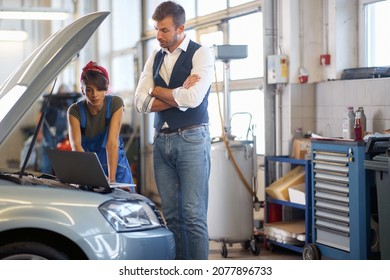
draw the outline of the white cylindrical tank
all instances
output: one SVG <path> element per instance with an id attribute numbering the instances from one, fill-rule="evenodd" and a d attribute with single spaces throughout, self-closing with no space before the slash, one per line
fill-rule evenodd
<path id="1" fill-rule="evenodd" d="M 209 235 L 210 240 L 220 241 L 223 240 L 226 242 L 235 243 L 249 240 L 253 234 L 253 200 L 252 195 L 247 189 L 241 180 L 230 159 L 224 143 L 222 142 L 216 142 L 211 144 L 211 171 L 209 183 L 208 225 Z M 229 146 L 235 161 L 248 184 L 252 189 L 253 167 L 253 146 L 247 141 L 229 141 Z"/>

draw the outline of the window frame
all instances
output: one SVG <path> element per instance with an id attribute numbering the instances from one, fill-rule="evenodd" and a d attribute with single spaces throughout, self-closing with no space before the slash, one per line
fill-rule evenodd
<path id="1" fill-rule="evenodd" d="M 387 0 L 359 0 L 359 13 L 358 17 L 359 35 L 359 66 L 362 67 L 368 67 L 368 60 L 369 55 L 368 53 L 369 49 L 368 44 L 368 32 L 367 11 L 367 5 L 385 1 L 389 1 Z"/>

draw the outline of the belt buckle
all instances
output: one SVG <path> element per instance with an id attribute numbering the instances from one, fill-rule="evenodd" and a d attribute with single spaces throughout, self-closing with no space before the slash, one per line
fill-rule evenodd
<path id="1" fill-rule="evenodd" d="M 177 129 L 171 130 L 169 127 L 167 128 L 160 129 L 159 133 L 168 134 L 178 132 L 178 131 Z"/>

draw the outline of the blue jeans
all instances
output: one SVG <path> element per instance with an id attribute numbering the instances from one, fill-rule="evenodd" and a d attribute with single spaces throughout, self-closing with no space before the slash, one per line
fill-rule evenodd
<path id="1" fill-rule="evenodd" d="M 174 233 L 176 246 L 176 259 L 208 259 L 209 249 L 209 243 L 207 223 L 208 191 L 208 186 L 210 171 L 210 154 L 211 144 L 209 130 L 207 126 L 201 126 L 176 133 L 164 134 L 156 132 L 154 139 L 153 151 L 155 179 L 161 199 L 163 215 L 166 221 L 168 228 Z"/>

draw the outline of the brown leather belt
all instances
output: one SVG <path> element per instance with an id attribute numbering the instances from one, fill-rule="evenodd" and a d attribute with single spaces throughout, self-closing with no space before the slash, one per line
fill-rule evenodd
<path id="1" fill-rule="evenodd" d="M 178 133 L 182 131 L 183 131 L 199 127 L 203 127 L 207 125 L 201 124 L 203 125 L 194 125 L 181 128 L 173 129 L 168 128 L 164 128 L 160 130 L 159 129 L 159 133 L 165 134 Z"/>

